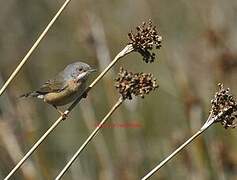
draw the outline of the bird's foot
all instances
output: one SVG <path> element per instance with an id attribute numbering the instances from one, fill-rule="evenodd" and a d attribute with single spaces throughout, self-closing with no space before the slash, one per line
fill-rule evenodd
<path id="1" fill-rule="evenodd" d="M 54 106 L 53 104 L 53 106 L 57 111 L 58 113 L 59 111 L 60 116 L 61 114 L 62 120 L 64 120 L 68 117 L 68 113 L 64 112 L 63 112 L 56 107 L 58 106 Z"/>
<path id="2" fill-rule="evenodd" d="M 68 116 L 69 115 L 64 112 L 60 111 L 59 112 L 62 118 L 62 120 L 65 120 Z"/>
<path id="3" fill-rule="evenodd" d="M 82 98 L 86 98 L 87 96 L 87 92 L 85 92 L 82 94 Z"/>

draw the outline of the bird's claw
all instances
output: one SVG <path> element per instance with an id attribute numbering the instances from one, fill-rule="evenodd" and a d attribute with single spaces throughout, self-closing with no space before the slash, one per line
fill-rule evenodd
<path id="1" fill-rule="evenodd" d="M 87 96 L 87 92 L 86 92 L 82 94 L 82 98 L 86 98 Z"/>
<path id="2" fill-rule="evenodd" d="M 63 121 L 64 120 L 68 117 L 68 115 L 67 111 L 65 112 L 63 112 L 56 107 L 58 106 L 53 105 L 53 106 L 57 111 L 57 113 L 58 111 L 61 116 Z"/>
<path id="3" fill-rule="evenodd" d="M 62 120 L 64 120 L 68 117 L 68 113 L 67 115 L 66 113 L 59 110 L 58 111 L 60 114 L 62 118 Z"/>
<path id="4" fill-rule="evenodd" d="M 69 115 L 63 112 L 59 113 L 61 114 L 62 120 L 65 120 L 68 116 Z"/>

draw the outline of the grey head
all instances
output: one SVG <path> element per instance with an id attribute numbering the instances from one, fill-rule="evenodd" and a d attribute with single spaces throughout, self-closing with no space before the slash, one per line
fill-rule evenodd
<path id="1" fill-rule="evenodd" d="M 90 73 L 95 71 L 95 69 L 92 69 L 88 64 L 81 62 L 77 61 L 77 62 L 67 65 L 65 69 L 60 74 L 62 77 L 63 75 L 64 80 L 68 80 L 71 79 L 79 81 L 85 81 L 88 77 Z"/>

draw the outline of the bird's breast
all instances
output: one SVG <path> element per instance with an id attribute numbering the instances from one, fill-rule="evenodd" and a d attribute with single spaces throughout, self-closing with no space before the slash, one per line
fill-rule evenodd
<path id="1" fill-rule="evenodd" d="M 48 103 L 56 106 L 60 106 L 65 105 L 71 102 L 76 98 L 82 94 L 85 88 L 85 83 L 79 82 L 78 83 L 72 80 L 70 81 L 68 81 L 67 86 L 66 88 L 59 92 L 53 92 L 49 93 L 44 96 L 44 101 Z"/>

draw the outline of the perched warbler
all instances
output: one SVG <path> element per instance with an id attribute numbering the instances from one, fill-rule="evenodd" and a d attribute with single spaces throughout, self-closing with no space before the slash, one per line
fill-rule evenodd
<path id="1" fill-rule="evenodd" d="M 47 81 L 36 90 L 22 95 L 19 97 L 35 97 L 41 99 L 45 102 L 54 106 L 60 114 L 64 114 L 56 107 L 65 105 L 71 102 L 77 98 L 78 97 L 82 95 L 86 87 L 86 82 L 90 74 L 96 70 L 92 69 L 88 64 L 81 62 L 77 62 L 73 63 L 66 66 L 64 70 L 57 74 L 54 78 L 50 79 Z"/>

